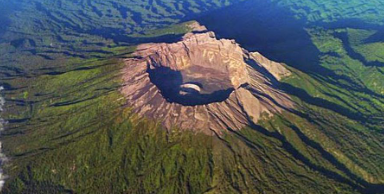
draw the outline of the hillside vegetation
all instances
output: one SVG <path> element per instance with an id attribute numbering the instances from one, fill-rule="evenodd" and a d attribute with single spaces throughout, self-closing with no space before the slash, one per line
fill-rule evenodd
<path id="1" fill-rule="evenodd" d="M 2 117 L 9 121 L 1 137 L 4 151 L 11 160 L 3 167 L 9 177 L 1 193 L 230 193 L 384 193 L 384 187 L 384 60 L 382 26 L 384 7 L 381 1 L 317 1 L 295 0 L 269 1 L 253 0 L 239 1 L 163 1 L 159 0 L 137 1 L 88 1 L 84 0 L 70 1 L 19 0 L 12 2 L 0 0 L 2 4 L 13 11 L 2 12 L 0 22 L 8 24 L 0 34 L 0 83 L 6 89 L 4 93 L 7 103 Z M 118 90 L 121 85 L 120 70 L 123 66 L 122 59 L 130 56 L 137 44 L 147 42 L 172 42 L 190 30 L 181 22 L 195 19 L 202 23 L 222 37 L 233 38 L 247 49 L 261 52 L 269 58 L 286 63 L 294 75 L 283 80 L 281 86 L 296 102 L 296 110 L 286 112 L 239 131 L 231 131 L 221 137 L 181 132 L 177 129 L 166 131 L 156 122 L 133 114 Z"/>

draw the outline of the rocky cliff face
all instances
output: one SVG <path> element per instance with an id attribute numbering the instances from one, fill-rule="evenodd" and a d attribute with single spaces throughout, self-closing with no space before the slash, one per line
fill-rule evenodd
<path id="1" fill-rule="evenodd" d="M 175 127 L 185 130 L 201 131 L 208 134 L 220 134 L 227 129 L 238 130 L 249 124 L 258 122 L 262 115 L 269 116 L 287 109 L 291 109 L 293 104 L 288 95 L 278 89 L 278 82 L 282 77 L 290 75 L 289 71 L 281 64 L 269 60 L 258 53 L 251 53 L 241 48 L 235 41 L 223 39 L 218 40 L 213 32 L 209 32 L 202 26 L 193 23 L 194 32 L 185 35 L 181 41 L 171 44 L 145 44 L 138 46 L 135 57 L 127 59 L 123 74 L 125 84 L 120 91 L 126 96 L 128 106 L 132 107 L 134 112 L 140 115 L 158 120 L 168 129 Z"/>

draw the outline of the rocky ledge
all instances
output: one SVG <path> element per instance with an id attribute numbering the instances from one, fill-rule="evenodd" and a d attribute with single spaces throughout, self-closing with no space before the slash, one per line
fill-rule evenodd
<path id="1" fill-rule="evenodd" d="M 186 130 L 200 131 L 209 134 L 221 134 L 226 130 L 238 130 L 257 121 L 262 117 L 268 117 L 284 110 L 293 108 L 293 103 L 288 95 L 278 88 L 280 79 L 291 74 L 283 65 L 269 60 L 258 53 L 252 53 L 243 49 L 233 40 L 222 39 L 218 40 L 213 32 L 208 32 L 204 27 L 197 24 L 192 25 L 197 30 L 192 33 L 186 34 L 180 42 L 169 44 L 164 43 L 139 45 L 132 58 L 126 59 L 123 74 L 124 85 L 121 89 L 122 94 L 126 97 L 128 106 L 138 115 L 154 119 L 162 123 L 168 129 L 175 128 Z"/>

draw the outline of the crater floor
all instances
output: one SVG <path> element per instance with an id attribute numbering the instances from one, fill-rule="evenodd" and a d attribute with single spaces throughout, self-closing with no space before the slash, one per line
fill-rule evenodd
<path id="1" fill-rule="evenodd" d="M 192 66 L 179 71 L 171 69 L 167 67 L 156 67 L 153 69 L 149 69 L 148 72 L 151 82 L 156 85 L 161 92 L 163 96 L 168 102 L 181 104 L 187 106 L 193 106 L 225 101 L 235 89 L 230 80 L 228 74 L 208 68 Z"/>

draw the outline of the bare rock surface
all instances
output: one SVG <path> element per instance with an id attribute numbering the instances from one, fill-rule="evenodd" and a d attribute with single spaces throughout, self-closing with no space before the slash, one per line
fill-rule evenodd
<path id="1" fill-rule="evenodd" d="M 227 129 L 238 130 L 253 123 L 257 123 L 263 115 L 267 117 L 293 107 L 290 97 L 278 88 L 280 78 L 291 75 L 289 71 L 281 64 L 269 60 L 258 53 L 251 53 L 243 49 L 233 40 L 222 39 L 218 40 L 213 32 L 208 32 L 205 27 L 196 23 L 189 26 L 196 30 L 192 33 L 186 34 L 180 42 L 169 44 L 164 43 L 139 45 L 133 58 L 126 59 L 123 75 L 124 85 L 121 89 L 122 94 L 126 97 L 128 106 L 132 107 L 134 112 L 144 117 L 152 118 L 160 122 L 168 129 L 175 127 L 184 130 L 201 131 L 208 134 L 221 134 Z"/>

